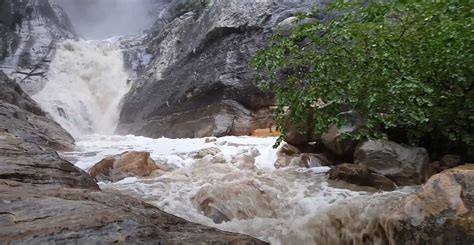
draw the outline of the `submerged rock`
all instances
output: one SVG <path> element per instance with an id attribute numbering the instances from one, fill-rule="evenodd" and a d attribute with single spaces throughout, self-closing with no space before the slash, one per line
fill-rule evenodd
<path id="1" fill-rule="evenodd" d="M 267 218 L 274 217 L 275 203 L 271 202 L 275 200 L 271 193 L 268 193 L 263 190 L 253 181 L 243 181 L 239 183 L 229 183 L 218 185 L 209 185 L 202 187 L 192 199 L 193 205 L 206 216 L 210 218 L 216 223 L 220 223 L 236 219 L 240 220 L 251 219 L 256 217 Z"/>
<path id="2" fill-rule="evenodd" d="M 108 157 L 102 160 L 93 166 L 89 171 L 92 177 L 99 181 L 107 181 L 116 182 L 121 180 L 127 177 L 144 177 L 149 176 L 155 171 L 160 169 L 153 159 L 150 158 L 150 152 L 140 152 L 132 151 L 130 152 L 125 152 L 119 155 Z"/>
<path id="3" fill-rule="evenodd" d="M 429 177 L 432 172 L 430 170 L 429 157 L 427 151 L 423 148 L 403 146 L 391 141 L 367 141 L 360 144 L 357 148 L 354 154 L 354 162 L 366 167 L 371 171 L 385 176 L 391 179 L 399 185 L 403 185 L 420 184 Z"/>

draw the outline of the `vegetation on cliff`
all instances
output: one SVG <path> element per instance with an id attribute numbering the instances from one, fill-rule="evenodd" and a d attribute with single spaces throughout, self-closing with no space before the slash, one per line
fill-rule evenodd
<path id="1" fill-rule="evenodd" d="M 338 1 L 328 7 L 325 17 L 320 10 L 299 16 L 302 21 L 289 33 L 277 34 L 269 47 L 257 53 L 251 63 L 263 74 L 259 78 L 261 87 L 275 92 L 278 104 L 275 117 L 284 135 L 294 125 L 301 130 L 310 124 L 317 135 L 326 132 L 331 125 L 344 125 L 347 119 L 342 112 L 355 111 L 364 118 L 364 126 L 348 137 L 355 139 L 378 138 L 389 138 L 394 134 L 403 141 L 421 145 L 444 142 L 457 142 L 465 147 L 474 145 L 472 130 L 474 123 L 474 100 L 473 73 L 474 55 L 473 14 L 471 1 L 408 1 L 375 1 L 365 4 L 361 1 Z"/>

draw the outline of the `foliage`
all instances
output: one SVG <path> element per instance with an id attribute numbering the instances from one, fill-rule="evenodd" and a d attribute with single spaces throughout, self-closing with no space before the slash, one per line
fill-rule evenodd
<path id="1" fill-rule="evenodd" d="M 405 0 L 401 1 L 357 1 L 337 1 L 324 10 L 325 19 L 315 21 L 314 16 L 321 16 L 321 10 L 299 16 L 300 20 L 312 18 L 313 22 L 302 21 L 288 34 L 280 33 L 275 36 L 270 46 L 258 52 L 251 62 L 260 71 L 259 83 L 261 87 L 275 92 L 278 104 L 275 118 L 283 134 L 296 125 L 301 131 L 309 122 L 315 133 L 323 133 L 333 124 L 341 125 L 347 123 L 340 113 L 352 109 L 364 117 L 364 127 L 350 136 L 355 139 L 387 137 L 386 133 L 391 129 L 402 130 L 411 143 L 417 143 L 423 136 L 432 139 L 448 139 L 474 146 L 474 116 L 473 57 L 474 31 L 472 2 L 468 0 L 434 1 Z"/>

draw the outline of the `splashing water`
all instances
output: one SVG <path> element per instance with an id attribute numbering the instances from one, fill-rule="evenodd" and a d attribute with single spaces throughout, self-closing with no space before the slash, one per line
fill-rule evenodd
<path id="1" fill-rule="evenodd" d="M 123 67 L 123 55 L 116 42 L 112 40 L 98 41 L 77 41 L 69 40 L 61 43 L 53 60 L 48 74 L 49 80 L 43 89 L 37 94 L 32 97 L 58 122 L 76 138 L 80 136 L 93 133 L 108 134 L 113 134 L 118 121 L 121 99 L 129 90 L 127 83 L 128 76 Z"/>
<path id="2" fill-rule="evenodd" d="M 162 210 L 188 220 L 223 230 L 247 234 L 275 244 L 385 244 L 391 239 L 388 233 L 392 228 L 391 215 L 389 207 L 396 204 L 410 190 L 401 190 L 397 192 L 379 193 L 368 192 L 364 189 L 341 189 L 325 178 L 326 167 L 319 167 L 310 169 L 293 167 L 275 170 L 274 164 L 277 158 L 277 151 L 272 148 L 275 138 L 231 137 L 223 137 L 212 143 L 205 143 L 205 139 L 154 139 L 132 136 L 109 136 L 91 135 L 77 143 L 78 148 L 76 152 L 66 152 L 64 156 L 86 171 L 104 157 L 132 150 L 148 151 L 156 162 L 170 166 L 174 169 L 163 174 L 142 178 L 131 177 L 115 183 L 98 183 L 104 191 L 121 193 L 138 198 L 158 207 Z M 193 158 L 193 152 L 212 147 L 215 154 L 207 155 L 200 159 Z"/>

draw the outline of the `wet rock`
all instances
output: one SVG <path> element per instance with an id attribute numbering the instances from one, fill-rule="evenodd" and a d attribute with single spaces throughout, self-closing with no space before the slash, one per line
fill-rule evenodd
<path id="1" fill-rule="evenodd" d="M 321 140 L 324 146 L 328 149 L 333 153 L 339 156 L 343 156 L 348 154 L 352 154 L 356 146 L 357 142 L 347 138 L 344 138 L 344 135 L 348 133 L 355 132 L 356 128 L 352 126 L 345 126 L 339 128 L 335 126 L 331 126 L 328 131 L 321 136 Z"/>
<path id="2" fill-rule="evenodd" d="M 205 139 L 205 143 L 213 143 L 217 142 L 217 138 L 213 137 L 210 137 Z"/>
<path id="3" fill-rule="evenodd" d="M 452 168 L 458 166 L 462 164 L 461 157 L 458 155 L 443 155 L 445 156 L 441 157 L 440 162 L 441 166 L 446 166 Z"/>
<path id="4" fill-rule="evenodd" d="M 257 217 L 268 218 L 274 217 L 275 213 L 274 212 L 275 209 L 273 205 L 278 205 L 272 201 L 276 198 L 259 187 L 258 184 L 253 181 L 243 181 L 239 183 L 226 183 L 218 185 L 209 185 L 202 187 L 192 199 L 193 205 L 206 216 L 210 218 L 216 223 L 221 223 L 235 219 L 242 220 L 249 219 Z"/>
<path id="5" fill-rule="evenodd" d="M 427 151 L 423 148 L 403 146 L 391 141 L 367 141 L 360 144 L 357 148 L 354 154 L 354 162 L 368 168 L 371 171 L 385 176 L 389 178 L 399 185 L 421 184 L 424 180 L 428 178 L 431 172 L 430 170 L 429 157 Z"/>
<path id="6" fill-rule="evenodd" d="M 365 166 L 354 164 L 341 164 L 332 168 L 327 174 L 329 179 L 336 180 L 342 180 L 349 183 L 364 186 L 374 187 L 374 188 L 385 191 L 391 191 L 395 190 L 396 186 L 394 182 L 387 178 L 382 175 L 378 174 L 371 173 Z"/>
<path id="7" fill-rule="evenodd" d="M 5 0 L 0 2 L 0 64 L 1 68 L 7 75 L 16 80 L 26 92 L 33 94 L 41 90 L 44 85 L 47 81 L 47 72 L 49 68 L 49 64 L 54 54 L 57 42 L 68 38 L 72 39 L 76 38 L 73 28 L 65 12 L 57 5 L 55 1 L 27 1 Z"/>
<path id="8" fill-rule="evenodd" d="M 154 171 L 159 170 L 159 168 L 153 159 L 150 158 L 150 152 L 140 152 L 132 151 L 130 152 L 125 152 L 119 155 L 108 157 L 102 160 L 93 166 L 89 171 L 92 177 L 99 181 L 107 181 L 116 182 L 121 180 L 127 177 L 143 177 L 150 176 Z"/>
<path id="9" fill-rule="evenodd" d="M 290 127 L 290 128 L 286 134 L 285 133 L 284 141 L 291 145 L 297 146 L 301 146 L 307 144 L 316 140 L 312 132 L 312 130 L 306 130 L 306 132 L 300 132 L 295 129 Z"/>
<path id="10" fill-rule="evenodd" d="M 22 140 L 32 143 L 38 146 L 56 150 L 69 150 L 73 148 L 74 144 L 74 140 L 71 135 L 64 130 L 59 124 L 54 121 L 41 109 L 37 103 L 33 100 L 23 91 L 21 87 L 11 80 L 0 70 L 0 129 L 6 130 Z"/>
<path id="11" fill-rule="evenodd" d="M 195 159 L 202 159 L 206 157 L 207 156 L 215 156 L 221 153 L 221 151 L 219 148 L 215 147 L 209 147 L 211 148 L 206 148 L 198 150 L 199 151 L 192 152 L 188 154 L 189 156 Z"/>
<path id="12" fill-rule="evenodd" d="M 293 156 L 297 155 L 301 153 L 299 149 L 296 147 L 290 144 L 283 144 L 282 147 L 281 145 L 277 154 Z"/>
<path id="13" fill-rule="evenodd" d="M 310 10 L 317 1 L 304 0 L 296 2 L 250 1 L 230 1 L 210 0 L 202 9 L 191 8 L 192 12 L 183 13 L 181 7 L 178 12 L 174 7 L 162 16 L 167 19 L 165 28 L 158 27 L 146 38 L 145 45 L 153 56 L 149 66 L 139 74 L 134 86 L 124 100 L 124 106 L 121 112 L 118 129 L 120 133 L 156 137 L 164 136 L 173 138 L 236 135 L 251 135 L 255 130 L 269 127 L 273 124 L 270 107 L 275 104 L 273 96 L 258 89 L 255 83 L 255 71 L 249 65 L 250 58 L 269 41 L 272 35 L 272 28 L 285 19 L 306 10 Z M 156 25 L 163 26 L 161 21 Z"/>
<path id="14" fill-rule="evenodd" d="M 236 165 L 241 169 L 246 169 L 255 170 L 256 168 L 255 164 L 256 162 L 256 157 L 260 155 L 260 153 L 256 148 L 252 148 L 250 149 L 241 151 L 231 160 L 232 164 Z"/>
<path id="15" fill-rule="evenodd" d="M 318 167 L 325 166 L 332 166 L 334 163 L 328 159 L 328 157 L 324 154 L 318 154 L 305 153 L 301 154 L 301 164 L 308 168 Z"/>
<path id="16" fill-rule="evenodd" d="M 315 167 L 326 166 L 330 166 L 334 164 L 325 154 L 321 153 L 302 153 L 299 148 L 286 143 L 284 143 L 279 149 L 277 153 L 277 159 L 275 163 L 275 168 L 281 168 L 291 166 L 310 168 Z"/>
<path id="17" fill-rule="evenodd" d="M 338 115 L 341 119 L 345 120 L 345 124 L 341 126 L 332 125 L 329 129 L 328 132 L 324 133 L 321 137 L 322 144 L 333 153 L 339 156 L 343 156 L 347 158 L 347 160 L 353 160 L 351 158 L 357 144 L 357 141 L 351 140 L 348 136 L 358 131 L 364 124 L 364 120 L 360 114 L 352 110 L 339 113 Z"/>
<path id="18" fill-rule="evenodd" d="M 418 192 L 405 198 L 401 203 L 401 228 L 397 234 L 397 241 L 404 244 L 474 244 L 474 165 L 471 164 L 447 170 L 431 177 Z"/>
<path id="19" fill-rule="evenodd" d="M 289 144 L 285 143 L 286 144 L 281 145 L 277 153 L 277 159 L 274 165 L 275 165 L 276 168 L 281 168 L 291 166 L 300 166 L 301 164 L 301 153 L 299 149 Z"/>

